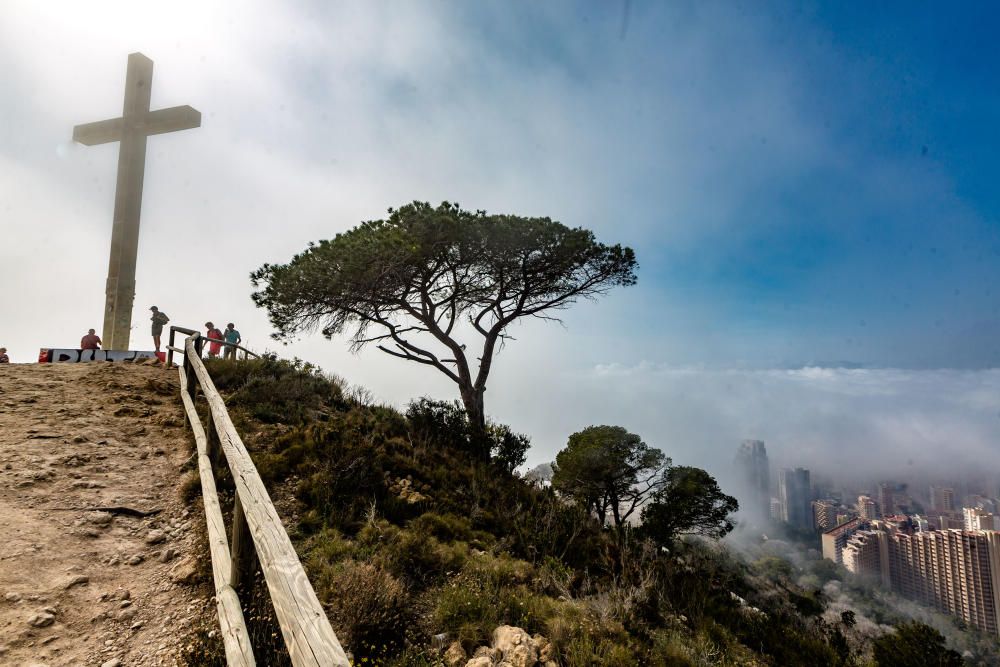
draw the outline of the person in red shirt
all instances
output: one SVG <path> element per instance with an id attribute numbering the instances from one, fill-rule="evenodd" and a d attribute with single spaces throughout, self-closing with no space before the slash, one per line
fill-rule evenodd
<path id="1" fill-rule="evenodd" d="M 95 350 L 100 349 L 102 342 L 99 336 L 97 336 L 94 329 L 89 329 L 88 334 L 82 337 L 80 345 L 80 349 L 85 350 Z"/>
<path id="2" fill-rule="evenodd" d="M 207 330 L 207 333 L 206 337 L 211 341 L 220 341 L 224 340 L 224 336 L 220 330 L 216 328 L 212 322 L 206 322 L 205 326 Z M 222 346 L 221 343 L 215 342 L 210 342 L 208 354 L 210 359 L 217 359 Z"/>

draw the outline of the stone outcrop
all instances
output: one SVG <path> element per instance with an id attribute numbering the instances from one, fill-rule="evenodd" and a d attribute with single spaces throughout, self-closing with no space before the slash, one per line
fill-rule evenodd
<path id="1" fill-rule="evenodd" d="M 481 646 L 475 650 L 471 659 L 464 663 L 464 667 L 557 667 L 557 663 L 552 658 L 552 646 L 546 638 L 539 634 L 532 636 L 522 629 L 514 626 L 505 625 L 497 627 L 493 634 L 491 646 Z M 460 663 L 451 661 L 449 657 L 458 658 L 460 650 L 464 659 L 465 652 L 456 641 L 449 648 L 445 655 L 445 663 L 451 667 Z"/>

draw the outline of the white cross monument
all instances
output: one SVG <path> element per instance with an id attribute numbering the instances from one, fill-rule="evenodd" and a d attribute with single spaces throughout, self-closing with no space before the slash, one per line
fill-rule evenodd
<path id="1" fill-rule="evenodd" d="M 120 142 L 112 237 L 106 292 L 106 305 L 102 341 L 106 350 L 128 350 L 131 320 L 135 289 L 135 277 L 147 136 L 200 127 L 201 113 L 187 105 L 150 111 L 150 104 L 153 62 L 139 52 L 128 56 L 123 115 L 118 118 L 75 126 L 72 140 L 88 146 L 116 141 Z"/>

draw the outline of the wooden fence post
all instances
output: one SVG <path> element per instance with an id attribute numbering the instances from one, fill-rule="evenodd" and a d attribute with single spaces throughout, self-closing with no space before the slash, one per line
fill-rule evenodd
<path id="1" fill-rule="evenodd" d="M 173 360 L 173 348 L 175 344 L 175 331 L 173 327 L 171 327 L 169 336 L 168 341 L 165 368 L 169 369 L 171 367 Z"/>
<path id="2" fill-rule="evenodd" d="M 207 454 L 214 468 L 218 461 L 218 457 L 221 447 L 212 411 L 209 409 L 207 415 L 206 426 Z"/>
<path id="3" fill-rule="evenodd" d="M 237 591 L 242 580 L 251 578 L 252 570 L 254 549 L 242 503 L 237 492 L 235 500 L 232 519 L 232 527 L 230 543 L 231 560 L 230 577 L 230 586 Z"/>

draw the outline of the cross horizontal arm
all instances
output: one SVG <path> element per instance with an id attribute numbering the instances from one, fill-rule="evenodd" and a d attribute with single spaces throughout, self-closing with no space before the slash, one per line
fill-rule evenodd
<path id="1" fill-rule="evenodd" d="M 150 112 L 142 119 L 135 122 L 134 128 L 146 136 L 200 127 L 201 121 L 201 113 L 189 106 L 185 105 Z M 73 140 L 88 146 L 112 142 L 121 140 L 124 124 L 123 118 L 112 119 L 74 126 Z"/>
<path id="2" fill-rule="evenodd" d="M 189 106 L 186 105 L 151 111 L 139 125 L 147 135 L 152 135 L 200 127 L 201 121 L 201 113 Z"/>
<path id="3" fill-rule="evenodd" d="M 75 126 L 73 132 L 73 141 L 89 146 L 112 142 L 120 140 L 122 135 L 123 118 L 117 118 L 85 124 Z"/>

